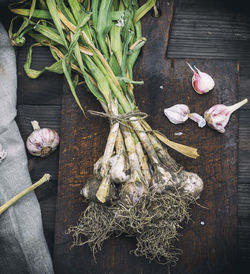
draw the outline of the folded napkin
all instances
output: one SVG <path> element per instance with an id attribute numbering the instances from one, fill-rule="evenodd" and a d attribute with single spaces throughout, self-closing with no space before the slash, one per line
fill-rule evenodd
<path id="1" fill-rule="evenodd" d="M 20 274 L 24 273 L 47 274 L 54 273 L 50 254 L 44 237 L 42 223 L 40 207 L 34 192 L 31 192 L 22 198 L 0 216 L 0 274 Z M 7 152 L 7 156 L 0 163 L 0 205 L 2 205 L 15 195 L 32 184 L 28 170 L 26 154 L 24 144 L 15 121 L 16 111 L 16 88 L 17 84 L 16 73 L 16 64 L 14 51 L 10 44 L 8 36 L 0 22 L 0 143 L 5 151 Z"/>

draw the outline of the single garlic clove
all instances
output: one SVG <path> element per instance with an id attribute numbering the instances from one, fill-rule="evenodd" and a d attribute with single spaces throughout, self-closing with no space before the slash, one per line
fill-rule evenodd
<path id="1" fill-rule="evenodd" d="M 188 115 L 190 112 L 189 108 L 187 105 L 181 104 L 177 104 L 171 107 L 167 108 L 164 109 L 164 114 L 166 115 L 170 122 L 171 122 L 174 124 L 179 124 L 183 123 L 188 119 Z"/>
<path id="2" fill-rule="evenodd" d="M 192 66 L 187 62 L 186 62 L 187 64 L 193 72 L 192 83 L 193 89 L 199 94 L 203 94 L 208 92 L 214 88 L 215 84 L 213 78 L 208 74 L 204 72 L 201 72 L 195 65 L 193 69 Z"/>
<path id="3" fill-rule="evenodd" d="M 248 102 L 248 99 L 244 99 L 244 100 L 235 104 L 231 106 L 226 106 L 222 104 L 217 104 L 213 106 L 204 113 L 204 117 L 210 127 L 216 130 L 221 133 L 225 133 L 225 128 L 229 120 L 232 113 Z"/>
<path id="4" fill-rule="evenodd" d="M 198 127 L 202 128 L 206 125 L 206 121 L 203 117 L 196 113 L 190 113 L 189 116 L 189 118 L 197 123 L 198 123 Z"/>
<path id="5" fill-rule="evenodd" d="M 32 121 L 32 125 L 34 130 L 28 137 L 26 142 L 26 146 L 31 155 L 45 157 L 52 153 L 54 151 L 55 151 L 60 141 L 60 138 L 58 134 L 55 130 L 47 128 L 40 128 L 38 122 L 36 121 Z"/>
<path id="6" fill-rule="evenodd" d="M 4 149 L 2 145 L 0 143 L 0 163 L 6 158 L 7 154 L 7 153 Z"/>

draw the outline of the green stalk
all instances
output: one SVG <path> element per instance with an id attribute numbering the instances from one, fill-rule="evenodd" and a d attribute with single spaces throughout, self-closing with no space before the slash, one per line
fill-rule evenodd
<path id="1" fill-rule="evenodd" d="M 56 4 L 55 0 L 47 0 L 47 5 L 52 18 L 55 25 L 63 42 L 65 47 L 68 48 L 68 44 L 65 38 L 61 22 L 57 14 L 56 5 Z"/>
<path id="2" fill-rule="evenodd" d="M 115 25 L 113 25 L 111 29 L 110 34 L 111 47 L 115 55 L 120 66 L 121 68 L 122 62 L 122 57 L 123 59 L 122 52 L 123 48 L 121 38 L 121 27 L 119 27 Z"/>
<path id="3" fill-rule="evenodd" d="M 97 26 L 96 31 L 97 29 L 97 39 L 100 47 L 103 53 L 107 60 L 109 57 L 108 48 L 106 42 L 106 36 L 110 30 L 112 22 L 111 20 L 111 16 L 110 16 L 112 4 L 112 0 L 102 0 L 100 5 L 98 17 Z"/>
<path id="4" fill-rule="evenodd" d="M 99 0 L 92 0 L 92 22 L 95 29 L 96 31 L 97 29 L 98 13 L 98 10 Z"/>
<path id="5" fill-rule="evenodd" d="M 0 207 L 0 215 L 1 215 L 11 206 L 21 198 L 27 194 L 41 185 L 46 182 L 50 180 L 51 176 L 48 174 L 44 174 L 44 175 L 40 180 L 35 183 L 18 194 L 12 198 L 7 202 L 1 206 Z"/>
<path id="6" fill-rule="evenodd" d="M 133 79 L 133 67 L 140 53 L 140 49 L 139 49 L 135 51 L 130 55 L 128 56 L 127 61 L 127 67 L 130 79 Z M 140 21 L 135 24 L 135 31 L 136 33 L 135 40 L 139 40 L 142 36 L 141 25 Z"/>
<path id="7" fill-rule="evenodd" d="M 140 7 L 135 13 L 134 18 L 134 24 L 136 24 L 150 9 L 155 5 L 156 1 L 157 0 L 148 0 L 145 4 Z"/>

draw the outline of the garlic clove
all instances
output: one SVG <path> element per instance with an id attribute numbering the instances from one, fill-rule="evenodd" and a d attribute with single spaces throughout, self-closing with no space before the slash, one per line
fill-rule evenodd
<path id="1" fill-rule="evenodd" d="M 208 74 L 204 72 L 201 72 L 195 65 L 193 69 L 192 66 L 187 62 L 186 62 L 188 66 L 189 66 L 193 73 L 192 82 L 193 89 L 199 94 L 203 94 L 208 92 L 214 88 L 215 84 L 213 78 Z"/>
<path id="2" fill-rule="evenodd" d="M 46 157 L 54 151 L 55 151 L 60 141 L 60 138 L 58 134 L 55 130 L 47 128 L 40 128 L 38 122 L 36 121 L 32 121 L 32 125 L 34 130 L 29 136 L 27 139 L 26 144 L 27 150 L 28 148 L 29 153 L 35 156 Z"/>
<path id="3" fill-rule="evenodd" d="M 222 104 L 217 104 L 213 106 L 204 113 L 204 117 L 210 127 L 216 130 L 221 133 L 225 133 L 225 128 L 228 123 L 229 120 L 232 113 L 248 102 L 248 98 L 241 101 L 231 106 L 226 106 Z"/>
<path id="4" fill-rule="evenodd" d="M 179 124 L 183 123 L 188 119 L 188 115 L 190 112 L 189 108 L 187 105 L 181 104 L 177 104 L 171 107 L 167 108 L 164 109 L 164 114 L 166 115 L 170 122 L 171 122 L 174 124 Z"/>
<path id="5" fill-rule="evenodd" d="M 189 116 L 189 118 L 197 123 L 198 123 L 198 127 L 203 128 L 206 124 L 206 120 L 200 115 L 196 113 L 190 113 Z"/>

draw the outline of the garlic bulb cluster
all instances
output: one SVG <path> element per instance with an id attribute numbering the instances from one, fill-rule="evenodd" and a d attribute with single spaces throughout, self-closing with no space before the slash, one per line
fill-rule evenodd
<path id="1" fill-rule="evenodd" d="M 4 150 L 2 145 L 1 144 L 0 142 L 0 163 L 6 158 L 7 154 L 8 153 Z"/>
<path id="2" fill-rule="evenodd" d="M 225 133 L 225 128 L 228 123 L 229 120 L 232 113 L 241 107 L 248 102 L 248 98 L 241 101 L 231 106 L 226 106 L 222 104 L 217 104 L 213 106 L 204 113 L 204 115 L 205 119 L 210 127 L 216 130 L 221 133 Z"/>
<path id="3" fill-rule="evenodd" d="M 46 157 L 52 153 L 54 151 L 55 151 L 60 141 L 60 138 L 58 134 L 55 130 L 47 128 L 43 128 L 41 129 L 38 122 L 36 121 L 32 121 L 31 123 L 33 127 L 34 131 L 31 133 L 27 139 L 26 144 L 27 150 L 28 148 L 29 153 L 35 156 Z"/>
<path id="4" fill-rule="evenodd" d="M 187 61 L 187 65 L 189 66 L 193 73 L 192 82 L 193 89 L 199 94 L 204 94 L 208 92 L 214 88 L 215 84 L 213 78 L 208 74 L 204 72 L 201 72 L 195 65 L 193 69 L 192 67 Z"/>
<path id="5" fill-rule="evenodd" d="M 189 118 L 197 123 L 199 127 L 204 127 L 206 124 L 206 122 L 204 118 L 198 114 L 196 113 L 190 113 L 190 110 L 188 106 L 183 104 L 177 104 L 173 106 L 168 108 L 166 108 L 164 109 L 164 113 L 169 120 L 171 122 L 175 124 L 179 124 L 183 123 L 189 119 Z"/>

